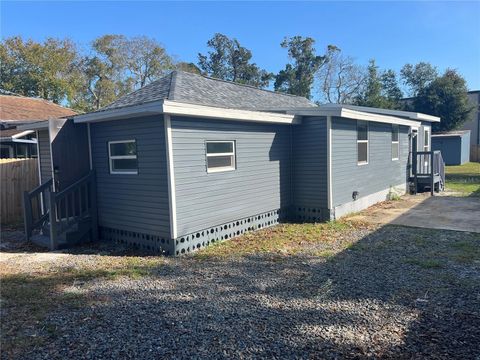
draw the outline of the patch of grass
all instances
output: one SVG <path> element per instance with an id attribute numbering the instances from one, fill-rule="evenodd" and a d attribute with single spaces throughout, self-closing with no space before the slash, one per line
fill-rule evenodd
<path id="1" fill-rule="evenodd" d="M 320 250 L 313 252 L 313 255 L 319 257 L 321 257 L 327 259 L 333 258 L 336 254 L 336 252 L 332 250 Z"/>
<path id="2" fill-rule="evenodd" d="M 443 268 L 443 265 L 441 261 L 436 259 L 426 259 L 410 258 L 405 260 L 405 263 L 415 265 L 420 267 L 424 269 L 438 269 Z"/>
<path id="3" fill-rule="evenodd" d="M 392 187 L 391 186 L 388 195 L 388 200 L 392 201 L 396 201 L 401 200 L 401 196 L 396 192 L 394 191 Z"/>
<path id="4" fill-rule="evenodd" d="M 476 177 L 480 177 L 480 163 L 470 162 L 465 164 L 457 166 L 446 166 L 445 169 L 447 175 L 460 175 L 468 177 L 469 176 Z"/>
<path id="5" fill-rule="evenodd" d="M 164 263 L 165 259 L 161 257 L 120 257 L 100 256 L 80 265 L 64 267 L 59 267 L 54 265 L 36 269 L 30 272 L 23 272 L 13 267 L 3 267 L 0 272 L 1 278 L 1 303 L 7 315 L 2 318 L 1 345 L 2 350 L 7 354 L 41 345 L 52 333 L 43 322 L 47 315 L 59 308 L 77 308 L 88 305 L 89 301 L 88 296 L 82 289 L 83 282 L 95 279 L 114 279 L 125 276 L 135 279 L 152 274 L 153 271 Z M 25 329 L 36 329 L 37 333 L 33 336 L 25 336 Z"/>
<path id="6" fill-rule="evenodd" d="M 320 256 L 329 256 L 330 248 L 322 246 L 322 250 L 317 250 L 313 249 L 315 244 L 331 244 L 343 234 L 365 225 L 344 220 L 313 224 L 283 224 L 270 228 L 246 234 L 228 241 L 217 243 L 204 249 L 198 251 L 191 255 L 197 259 L 205 259 L 219 257 L 238 257 L 255 254 L 269 254 L 292 255 L 307 251 L 310 246 L 314 254 L 316 253 Z"/>
<path id="7" fill-rule="evenodd" d="M 480 261 L 480 249 L 479 244 L 467 241 L 461 241 L 453 244 L 452 246 L 453 250 L 450 257 L 453 258 L 454 261 L 465 264 L 472 263 L 475 261 Z M 479 238 L 480 241 L 480 235 Z"/>
<path id="8" fill-rule="evenodd" d="M 446 180 L 446 189 L 460 193 L 463 196 L 467 196 L 480 197 L 480 183 L 474 183 L 454 182 Z"/>
<path id="9" fill-rule="evenodd" d="M 458 192 L 465 196 L 473 196 L 480 197 L 480 163 L 471 163 L 467 163 L 463 165 L 457 166 L 446 166 L 446 188 L 450 190 Z"/>

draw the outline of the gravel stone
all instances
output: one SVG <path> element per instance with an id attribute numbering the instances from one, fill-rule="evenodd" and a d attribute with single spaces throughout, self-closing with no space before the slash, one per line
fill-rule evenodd
<path id="1" fill-rule="evenodd" d="M 282 257 L 265 255 L 212 259 L 198 259 L 194 257 L 167 259 L 149 275 L 138 278 L 123 277 L 112 280 L 100 278 L 91 281 L 77 282 L 62 291 L 86 296 L 85 302 L 79 307 L 60 308 L 50 314 L 36 331 L 40 335 L 51 328 L 47 342 L 20 355 L 21 359 L 124 359 L 269 358 L 276 359 L 317 358 L 332 359 L 355 358 L 401 358 L 474 359 L 480 355 L 480 258 L 458 263 L 451 256 L 452 244 L 468 241 L 480 241 L 479 234 L 387 226 L 362 232 L 357 244 L 327 259 L 304 254 Z M 58 259 L 58 266 L 82 266 L 89 262 L 90 255 L 72 255 Z M 417 259 L 423 259 L 432 250 L 441 262 L 442 266 L 419 266 Z"/>

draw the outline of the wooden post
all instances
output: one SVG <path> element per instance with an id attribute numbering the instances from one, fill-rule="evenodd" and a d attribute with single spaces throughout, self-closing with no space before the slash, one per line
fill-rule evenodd
<path id="1" fill-rule="evenodd" d="M 96 183 L 96 179 L 95 174 L 92 170 L 89 181 L 90 183 L 90 190 L 91 198 L 90 202 L 91 208 L 91 225 L 92 229 L 91 230 L 92 238 L 91 240 L 95 242 L 98 241 L 98 215 L 97 202 Z"/>
<path id="2" fill-rule="evenodd" d="M 24 191 L 23 195 L 23 199 L 24 221 L 24 226 L 26 239 L 27 241 L 30 239 L 32 230 L 31 228 L 32 220 L 32 212 L 30 199 L 28 191 Z"/>
<path id="3" fill-rule="evenodd" d="M 58 247 L 57 234 L 56 203 L 55 194 L 53 191 L 49 191 L 49 201 L 50 209 L 49 213 L 50 227 L 50 250 L 54 250 Z"/>
<path id="4" fill-rule="evenodd" d="M 418 186 L 417 171 L 417 160 L 418 155 L 417 154 L 415 146 L 414 149 L 412 156 L 412 170 L 414 178 L 414 194 L 417 194 L 418 190 Z"/>
<path id="5" fill-rule="evenodd" d="M 430 155 L 430 178 L 431 192 L 431 196 L 434 196 L 434 165 L 433 161 L 434 161 L 433 151 L 431 151 L 429 155 Z"/>

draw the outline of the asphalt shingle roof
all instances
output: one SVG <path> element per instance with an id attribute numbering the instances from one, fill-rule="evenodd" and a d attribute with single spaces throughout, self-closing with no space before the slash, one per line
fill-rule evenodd
<path id="1" fill-rule="evenodd" d="M 173 71 L 172 73 L 140 89 L 120 98 L 111 104 L 101 109 L 101 111 L 135 105 L 164 99 L 194 104 L 236 109 L 253 110 L 277 110 L 316 106 L 306 98 L 256 88 L 252 86 L 244 85 L 181 71 Z"/>
<path id="2" fill-rule="evenodd" d="M 57 118 L 66 116 L 75 115 L 76 113 L 72 110 L 42 99 L 19 96 L 4 95 L 0 95 L 0 120 L 9 121 L 17 121 L 20 123 L 35 120 L 45 120 L 51 118 Z"/>

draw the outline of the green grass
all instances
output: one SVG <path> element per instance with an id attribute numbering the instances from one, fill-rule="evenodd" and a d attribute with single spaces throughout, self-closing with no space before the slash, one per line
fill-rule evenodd
<path id="1" fill-rule="evenodd" d="M 410 258 L 405 261 L 406 263 L 418 266 L 424 269 L 438 269 L 443 267 L 442 263 L 440 260 L 434 259 L 424 259 Z"/>
<path id="2" fill-rule="evenodd" d="M 457 192 L 464 196 L 471 196 L 480 197 L 480 163 L 471 163 L 473 162 L 458 166 L 446 166 L 446 188 L 453 191 Z"/>
<path id="3" fill-rule="evenodd" d="M 329 248 L 329 244 L 333 244 L 338 238 L 347 232 L 353 231 L 358 227 L 368 225 L 362 224 L 358 224 L 344 220 L 313 224 L 282 224 L 272 228 L 265 229 L 250 233 L 228 241 L 217 243 L 204 249 L 197 251 L 193 256 L 198 259 L 218 258 L 227 257 L 240 257 L 255 254 L 293 255 L 302 252 L 308 251 L 311 247 L 313 255 L 328 258 L 335 254 L 334 249 Z M 321 249 L 315 249 L 315 246 L 321 244 Z"/>
<path id="4" fill-rule="evenodd" d="M 446 166 L 446 174 L 449 175 L 455 175 L 455 174 L 463 176 L 468 176 L 468 175 L 480 178 L 480 163 L 479 163 L 470 162 L 465 164 L 457 166 Z"/>

